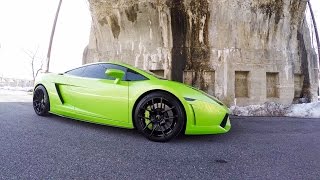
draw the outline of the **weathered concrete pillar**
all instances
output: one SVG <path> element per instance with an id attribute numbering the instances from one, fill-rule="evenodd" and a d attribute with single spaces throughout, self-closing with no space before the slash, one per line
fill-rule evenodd
<path id="1" fill-rule="evenodd" d="M 139 1 L 111 0 L 107 1 L 89 0 L 93 17 L 92 28 L 89 45 L 84 56 L 84 63 L 100 61 L 107 61 L 112 60 L 125 62 L 147 70 L 151 70 L 170 79 L 171 77 L 171 62 L 172 58 L 171 53 L 173 45 L 172 44 L 172 39 L 171 20 L 170 9 L 165 1 Z"/>

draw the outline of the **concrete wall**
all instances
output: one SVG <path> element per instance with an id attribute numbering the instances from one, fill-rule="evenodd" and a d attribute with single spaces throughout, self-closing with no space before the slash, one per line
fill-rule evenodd
<path id="1" fill-rule="evenodd" d="M 305 97 L 310 100 L 316 100 L 316 93 L 318 68 L 314 49 L 312 49 L 307 27 L 303 21 L 306 2 L 295 0 L 180 0 L 173 1 L 168 0 L 89 0 L 93 21 L 89 44 L 84 53 L 83 63 L 114 60 L 131 64 L 140 68 L 153 71 L 167 78 L 187 83 L 206 91 L 210 94 L 214 95 L 229 105 L 235 104 L 240 105 L 257 104 L 269 101 L 274 101 L 286 104 L 292 103 L 294 98 Z"/>

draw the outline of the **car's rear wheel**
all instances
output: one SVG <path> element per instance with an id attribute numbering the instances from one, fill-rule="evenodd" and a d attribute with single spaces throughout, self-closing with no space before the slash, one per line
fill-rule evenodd
<path id="1" fill-rule="evenodd" d="M 139 102 L 136 107 L 134 114 L 134 122 L 136 127 L 144 136 L 153 141 L 164 142 L 170 140 L 179 134 L 183 130 L 185 122 L 185 114 L 183 108 L 178 99 L 169 94 L 165 92 L 153 92 L 143 97 Z"/>
<path id="2" fill-rule="evenodd" d="M 44 116 L 48 114 L 50 106 L 48 94 L 44 86 L 40 85 L 36 87 L 33 94 L 33 107 L 35 111 L 36 114 L 40 116 Z"/>

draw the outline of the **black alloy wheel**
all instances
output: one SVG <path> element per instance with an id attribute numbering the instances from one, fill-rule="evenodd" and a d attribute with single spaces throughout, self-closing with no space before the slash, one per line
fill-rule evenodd
<path id="1" fill-rule="evenodd" d="M 44 116 L 48 114 L 50 105 L 49 103 L 49 99 L 48 94 L 45 88 L 41 85 L 40 85 L 36 87 L 33 94 L 33 107 L 35 111 L 36 114 L 40 116 Z"/>
<path id="2" fill-rule="evenodd" d="M 176 136 L 183 130 L 185 122 L 185 114 L 183 108 L 178 99 L 167 93 L 163 92 L 155 92 L 147 95 L 143 97 L 136 107 L 134 115 L 135 126 L 144 136 L 153 141 L 162 142 L 168 141 Z"/>

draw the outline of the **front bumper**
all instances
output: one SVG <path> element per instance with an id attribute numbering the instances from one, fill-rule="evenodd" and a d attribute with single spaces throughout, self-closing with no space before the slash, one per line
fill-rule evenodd
<path id="1" fill-rule="evenodd" d="M 188 117 L 185 134 L 189 135 L 212 134 L 216 134 L 225 133 L 229 131 L 231 127 L 230 119 L 228 114 L 229 112 L 227 108 L 226 107 L 216 103 L 212 103 L 201 101 L 195 100 L 197 101 L 188 102 L 191 110 L 192 112 L 192 117 L 190 114 Z"/>

